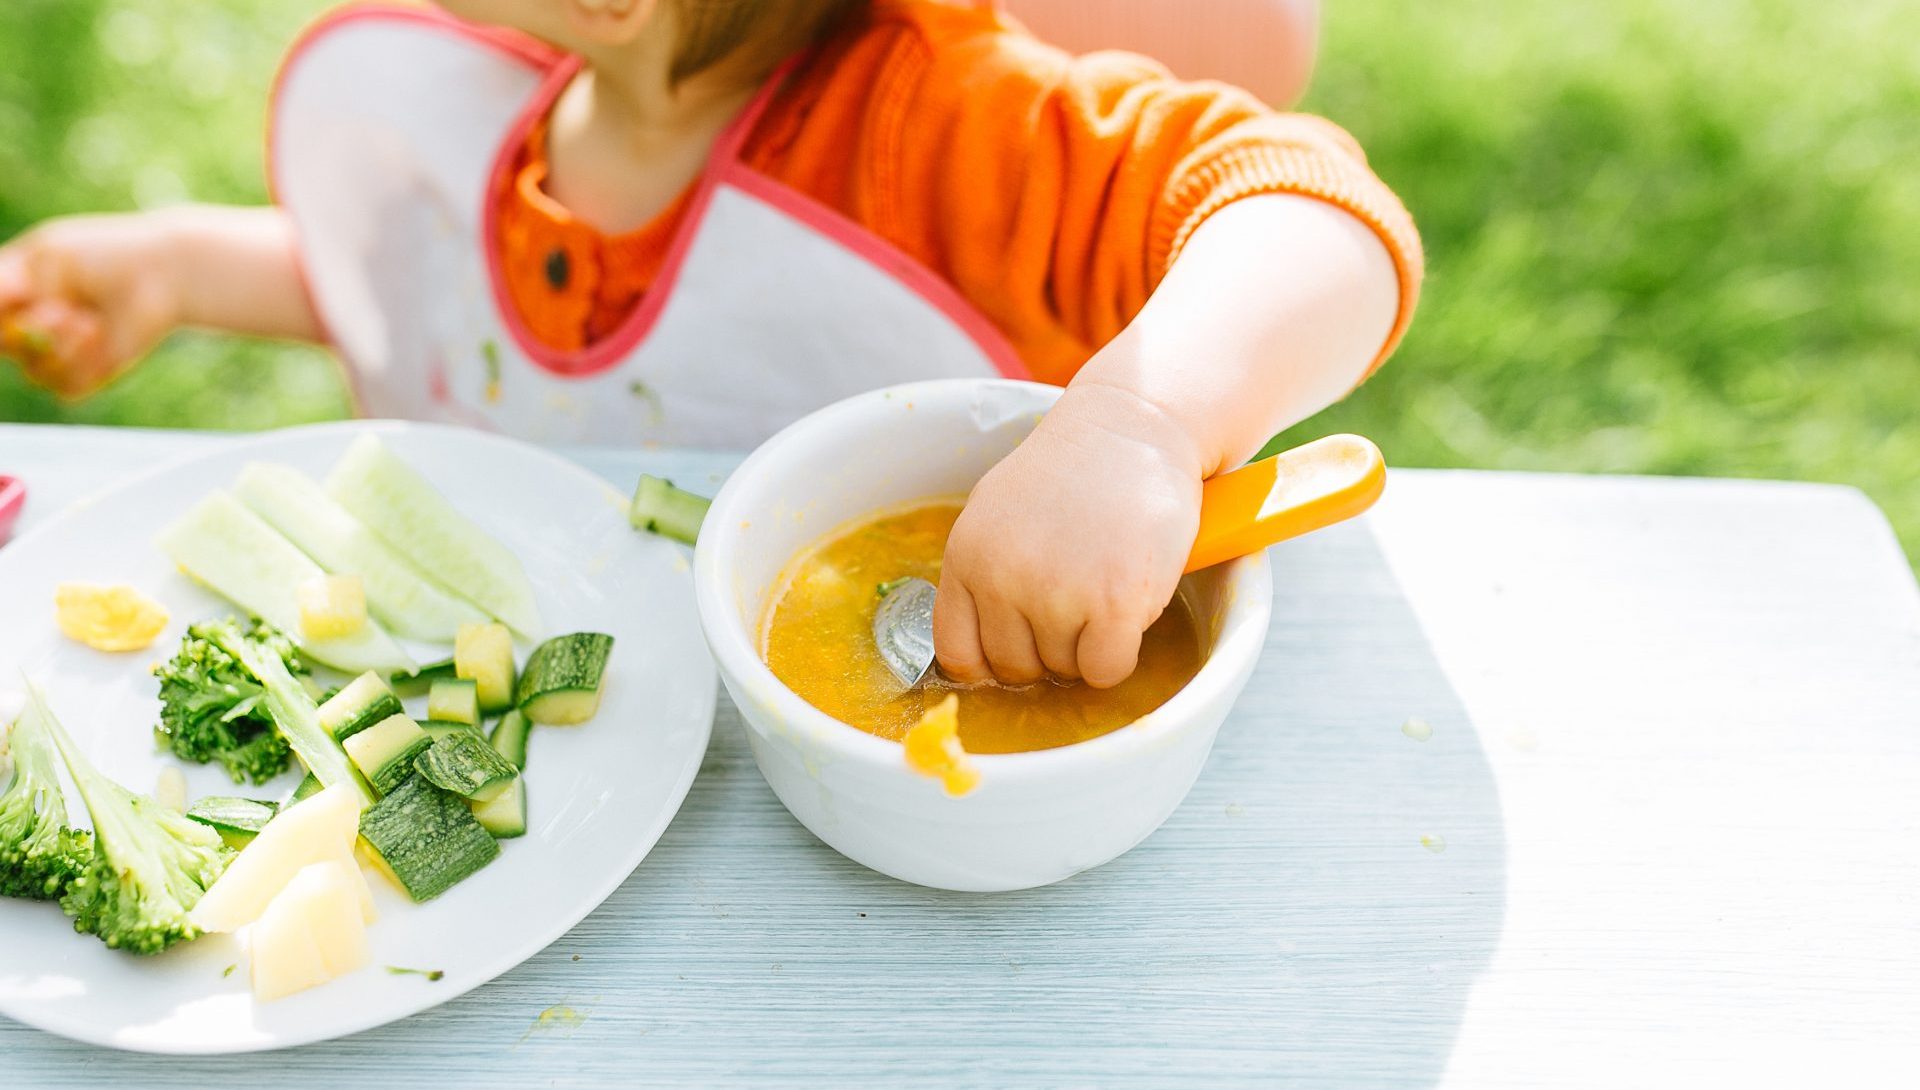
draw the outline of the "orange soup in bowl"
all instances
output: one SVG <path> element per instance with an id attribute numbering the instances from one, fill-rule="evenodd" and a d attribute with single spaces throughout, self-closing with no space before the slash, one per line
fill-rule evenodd
<path id="1" fill-rule="evenodd" d="M 960 510 L 958 501 L 935 501 L 872 516 L 841 529 L 803 551 L 787 566 L 761 624 L 761 653 L 774 674 L 795 693 L 833 718 L 881 737 L 899 740 L 950 693 L 958 697 L 959 742 L 967 753 L 990 754 L 1050 749 L 1099 737 L 1136 720 L 1161 705 L 1196 675 L 1203 658 L 1199 632 L 1184 598 L 1178 596 L 1144 636 L 1137 671 L 1122 684 L 1104 690 L 1077 683 L 1042 682 L 1025 686 L 956 686 L 934 672 L 919 687 L 906 691 L 883 661 L 870 633 L 882 583 L 913 575 L 938 584 L 945 543 Z"/>

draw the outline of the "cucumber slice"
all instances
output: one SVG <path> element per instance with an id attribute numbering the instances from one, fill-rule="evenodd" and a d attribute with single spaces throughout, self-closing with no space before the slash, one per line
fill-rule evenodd
<path id="1" fill-rule="evenodd" d="M 393 691 L 407 697 L 423 695 L 428 691 L 432 681 L 456 676 L 455 665 L 452 657 L 437 662 L 420 666 L 414 674 L 396 673 L 389 675 L 389 684 Z"/>
<path id="2" fill-rule="evenodd" d="M 525 835 L 527 828 L 527 806 L 524 780 L 516 778 L 508 788 L 489 802 L 470 804 L 476 821 L 497 839 L 508 839 Z"/>
<path id="3" fill-rule="evenodd" d="M 482 804 L 491 801 L 504 791 L 517 777 L 517 770 L 475 731 L 461 733 L 449 733 L 435 740 L 430 748 L 418 757 L 415 766 L 420 775 L 437 786 Z"/>
<path id="4" fill-rule="evenodd" d="M 422 477 L 369 433 L 356 440 L 336 463 L 325 484 L 328 494 L 429 576 L 521 634 L 530 637 L 538 635 L 540 620 L 533 589 L 518 558 L 459 512 Z"/>
<path id="5" fill-rule="evenodd" d="M 385 672 L 414 670 L 414 662 L 378 624 L 370 622 L 351 636 L 325 640 L 304 638 L 296 588 L 325 574 L 313 561 L 230 494 L 216 490 L 161 533 L 158 544 L 180 568 L 212 590 L 292 636 L 303 653 L 319 662 L 351 674 L 370 669 Z"/>
<path id="6" fill-rule="evenodd" d="M 515 672 L 512 637 L 505 625 L 490 623 L 461 626 L 456 636 L 453 660 L 457 677 L 475 681 L 478 687 L 479 708 L 482 713 L 493 714 L 512 707 Z"/>
<path id="7" fill-rule="evenodd" d="M 278 814 L 279 804 L 268 801 L 235 797 L 209 796 L 195 801 L 185 812 L 185 817 L 215 829 L 230 848 L 243 848 Z"/>
<path id="8" fill-rule="evenodd" d="M 308 772 L 297 785 L 292 794 L 287 805 L 303 800 L 323 790 L 324 786 L 313 773 Z"/>
<path id="9" fill-rule="evenodd" d="M 341 742 L 390 717 L 405 712 L 400 701 L 376 673 L 368 672 L 356 678 L 318 708 L 320 724 L 337 740 Z"/>
<path id="10" fill-rule="evenodd" d="M 518 708 L 507 712 L 493 729 L 490 739 L 494 749 L 523 772 L 527 762 L 527 748 L 532 722 Z"/>
<path id="11" fill-rule="evenodd" d="M 478 728 L 474 725 L 440 720 L 428 719 L 420 721 L 419 726 L 433 739 L 437 740 L 451 733 L 478 734 Z"/>
<path id="12" fill-rule="evenodd" d="M 500 853 L 494 837 L 476 821 L 466 801 L 417 775 L 408 778 L 361 816 L 360 834 L 378 853 L 389 872 L 415 902 L 429 901 L 488 864 Z"/>
<path id="13" fill-rule="evenodd" d="M 677 487 L 667 480 L 642 474 L 629 507 L 629 523 L 636 529 L 649 531 L 689 545 L 694 545 L 711 500 Z"/>
<path id="14" fill-rule="evenodd" d="M 344 743 L 348 754 L 379 796 L 385 796 L 413 774 L 415 761 L 434 744 L 434 740 L 405 714 L 395 714 L 350 737 Z"/>
<path id="15" fill-rule="evenodd" d="M 597 712 L 606 666 L 613 643 L 612 636 L 598 633 L 576 633 L 548 639 L 532 653 L 516 687 L 516 702 L 520 710 L 535 723 L 551 725 L 572 725 L 587 721 Z"/>
<path id="16" fill-rule="evenodd" d="M 431 684 L 427 704 L 427 715 L 432 719 L 461 723 L 476 727 L 480 721 L 480 708 L 477 682 L 465 679 L 440 679 Z"/>
<path id="17" fill-rule="evenodd" d="M 289 466 L 254 462 L 243 468 L 234 489 L 239 499 L 328 572 L 361 575 L 369 610 L 386 628 L 400 636 L 438 643 L 451 642 L 460 625 L 485 621 L 481 609 L 442 589 L 329 496 L 311 477 Z"/>

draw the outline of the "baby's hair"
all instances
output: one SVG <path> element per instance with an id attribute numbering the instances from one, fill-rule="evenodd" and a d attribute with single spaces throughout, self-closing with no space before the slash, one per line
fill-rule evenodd
<path id="1" fill-rule="evenodd" d="M 863 13 L 870 0 L 672 0 L 680 26 L 680 36 L 670 70 L 670 83 L 677 84 L 728 59 L 736 59 L 758 74 L 790 54 L 807 47 L 847 21 Z"/>

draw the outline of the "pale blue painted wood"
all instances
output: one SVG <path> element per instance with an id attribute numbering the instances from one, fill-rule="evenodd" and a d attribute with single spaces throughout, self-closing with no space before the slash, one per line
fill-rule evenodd
<path id="1" fill-rule="evenodd" d="M 757 774 L 726 700 L 704 768 L 676 822 L 630 881 L 571 934 L 499 981 L 425 1014 L 356 1037 L 268 1056 L 178 1060 L 110 1053 L 0 1023 L 0 1087 L 797 1085 L 852 1086 L 1606 1085 L 1740 1069 L 1744 1085 L 1789 1084 L 1823 1071 L 1832 1085 L 1868 1085 L 1910 1059 L 1920 948 L 1886 921 L 1911 918 L 1920 869 L 1912 804 L 1892 789 L 1920 779 L 1920 600 L 1877 515 L 1847 490 L 1400 474 L 1380 516 L 1276 549 L 1276 616 L 1261 667 L 1189 800 L 1157 835 L 1114 864 L 1045 890 L 987 897 L 931 892 L 874 875 L 823 847 L 786 815 Z M 1553 845 L 1683 794 L 1648 754 L 1686 745 L 1680 725 L 1634 711 L 1660 702 L 1721 707 L 1731 720 L 1784 725 L 1719 752 L 1727 781 L 1795 764 L 1856 773 L 1857 799 L 1804 813 L 1806 843 L 1741 812 L 1757 836 L 1775 838 L 1780 894 L 1731 941 L 1710 926 L 1654 958 L 1672 936 L 1634 913 L 1646 899 L 1709 900 L 1752 875 L 1659 866 L 1682 845 L 1723 835 L 1725 809 L 1684 813 L 1662 841 L 1568 854 Z M 200 438 L 0 427 L 0 466 L 38 487 L 36 521 L 92 483 Z M 643 467 L 698 488 L 717 482 L 729 458 L 661 451 L 578 455 L 623 489 Z M 1655 639 L 1636 652 L 1630 623 L 1599 615 L 1594 583 L 1672 605 L 1643 623 Z M 1584 685 L 1543 657 L 1520 677 L 1499 672 L 1532 649 L 1589 655 L 1604 675 Z M 1742 645 L 1741 627 L 1803 624 L 1822 641 L 1811 651 Z M 1794 1036 L 1851 988 L 1867 997 L 1844 1037 Z M 1818 696 L 1849 724 L 1830 746 L 1783 711 Z M 1885 649 L 1869 677 L 1840 669 L 1851 643 Z M 1597 539 L 1618 555 L 1569 568 L 1554 559 Z M 1685 524 L 1683 488 L 1701 489 L 1715 526 Z M 1736 593 L 1749 579 L 1770 594 L 1763 624 Z M 1729 559 L 1716 532 L 1754 540 L 1752 556 Z M 1619 727 L 1553 734 L 1588 712 Z M 1840 839 L 1873 844 L 1826 871 Z M 1559 926 L 1592 909 L 1620 924 Z M 538 1024 L 552 1007 L 577 1010 L 581 1021 Z M 1432 725 L 1424 743 L 1401 733 L 1410 716 Z M 1649 683 L 1666 663 L 1689 677 Z M 1657 1008 L 1678 995 L 1690 1017 Z M 1792 942 L 1815 953 L 1781 963 Z M 1861 959 L 1825 952 L 1859 942 Z M 1482 535 L 1473 522 L 1511 517 Z"/>

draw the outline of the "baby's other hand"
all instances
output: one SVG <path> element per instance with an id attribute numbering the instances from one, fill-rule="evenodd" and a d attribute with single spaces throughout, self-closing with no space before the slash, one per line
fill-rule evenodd
<path id="1" fill-rule="evenodd" d="M 70 399 L 98 390 L 137 360 L 180 321 L 180 297 L 172 271 L 171 234 L 163 216 L 152 213 L 68 217 L 44 223 L 0 248 L 0 353 L 17 358 L 30 380 Z"/>
<path id="2" fill-rule="evenodd" d="M 973 490 L 947 544 L 934 621 L 936 651 L 943 671 L 956 680 L 1026 684 L 1048 675 L 1110 688 L 1134 671 L 1143 634 L 1169 604 L 1197 535 L 1202 476 L 1197 444 L 1172 420 L 1141 397 L 1114 386 L 1083 384 L 1069 388 L 1028 439 L 984 477 Z"/>

